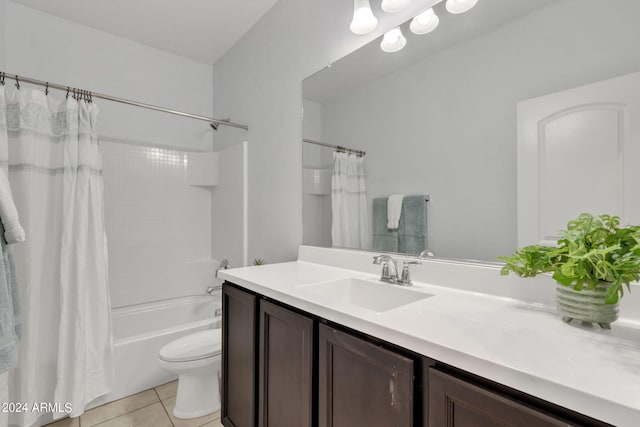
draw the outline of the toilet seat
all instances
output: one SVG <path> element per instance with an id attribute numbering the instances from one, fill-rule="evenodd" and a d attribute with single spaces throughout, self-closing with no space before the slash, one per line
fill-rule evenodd
<path id="1" fill-rule="evenodd" d="M 188 362 L 210 358 L 221 354 L 221 329 L 210 329 L 185 336 L 174 341 L 162 347 L 159 353 L 159 359 L 166 362 Z"/>

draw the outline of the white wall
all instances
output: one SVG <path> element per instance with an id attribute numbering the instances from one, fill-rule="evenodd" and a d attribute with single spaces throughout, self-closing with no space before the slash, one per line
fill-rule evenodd
<path id="1" fill-rule="evenodd" d="M 245 187 L 246 174 L 245 165 L 248 147 L 248 143 L 244 142 L 226 148 L 219 151 L 219 184 L 213 189 L 212 206 L 212 251 L 218 260 L 227 259 L 232 267 L 240 266 L 246 263 L 245 244 L 246 223 L 245 218 L 246 200 Z"/>
<path id="2" fill-rule="evenodd" d="M 212 115 L 211 90 L 211 67 L 191 60 L 115 36 L 19 5 L 6 0 L 4 28 L 5 71 L 12 73 L 69 85 L 115 96 L 204 115 Z M 211 150 L 212 131 L 206 123 L 111 102 L 102 101 L 98 103 L 101 110 L 99 129 L 102 138 L 110 137 L 204 150 Z"/>
<path id="3" fill-rule="evenodd" d="M 4 71 L 5 69 L 5 49 L 4 47 L 6 38 L 5 31 L 5 24 L 4 26 L 5 18 L 5 0 L 0 0 L 0 23 L 3 23 L 0 27 L 0 69 Z"/>
<path id="4" fill-rule="evenodd" d="M 415 0 L 407 10 L 397 14 L 385 14 L 379 11 L 377 2 L 371 2 L 380 21 L 377 31 L 366 36 L 356 36 L 348 30 L 353 11 L 353 2 L 342 0 L 280 0 L 235 46 L 214 65 L 214 115 L 223 117 L 231 116 L 232 120 L 249 125 L 250 130 L 243 135 L 236 130 L 223 129 L 215 134 L 215 146 L 224 147 L 245 137 L 249 144 L 249 259 L 264 258 L 269 263 L 297 259 L 297 249 L 302 240 L 302 189 L 301 182 L 302 144 L 302 80 L 306 77 L 378 36 L 388 29 L 404 21 L 412 14 L 434 3 L 434 0 Z"/>
<path id="5" fill-rule="evenodd" d="M 214 274 L 211 260 L 211 190 L 184 186 L 184 165 L 171 159 L 183 156 L 185 150 L 212 150 L 212 132 L 207 123 L 101 100 L 95 100 L 100 109 L 98 131 L 103 143 L 107 233 L 110 245 L 110 279 L 113 306 L 119 306 L 202 292 Z M 6 72 L 73 86 L 120 97 L 208 116 L 212 115 L 212 67 L 74 23 L 8 1 L 0 0 L 0 64 Z M 59 91 L 51 91 L 50 96 L 60 98 L 65 94 Z M 179 152 L 163 149 L 158 146 L 175 147 Z"/>
<path id="6" fill-rule="evenodd" d="M 636 17 L 640 15 L 640 2 L 633 0 L 615 0 L 615 7 L 603 7 L 600 1 L 566 0 L 558 1 L 484 35 L 441 51 L 411 66 L 372 82 L 322 109 L 323 137 L 338 144 L 361 147 L 366 152 L 369 197 L 384 197 L 394 193 L 416 194 L 425 193 L 432 197 L 428 205 L 429 248 L 441 257 L 495 260 L 496 256 L 511 253 L 516 246 L 516 180 L 517 102 L 530 98 L 640 70 L 640 56 L 629 53 L 637 51 L 640 29 Z"/>

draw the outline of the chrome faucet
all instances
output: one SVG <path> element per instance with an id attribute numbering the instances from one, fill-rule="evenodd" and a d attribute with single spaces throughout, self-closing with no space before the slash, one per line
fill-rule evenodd
<path id="1" fill-rule="evenodd" d="M 391 256 L 387 255 L 379 255 L 373 257 L 373 264 L 382 264 L 382 268 L 380 280 L 381 281 L 389 283 L 398 283 L 397 266 L 395 260 Z"/>
<path id="2" fill-rule="evenodd" d="M 413 284 L 411 279 L 409 265 L 418 265 L 422 263 L 418 261 L 403 261 L 403 269 L 400 277 L 398 277 L 396 261 L 390 255 L 379 255 L 373 257 L 373 264 L 382 264 L 382 268 L 380 280 L 387 283 L 396 284 L 406 286 L 410 286 Z"/>
<path id="3" fill-rule="evenodd" d="M 435 253 L 427 249 L 426 249 L 419 254 L 419 258 L 430 258 L 435 257 Z"/>
<path id="4" fill-rule="evenodd" d="M 207 287 L 206 294 L 208 295 L 212 295 L 214 291 L 223 289 L 222 288 L 222 285 L 210 285 Z"/>
<path id="5" fill-rule="evenodd" d="M 399 282 L 399 284 L 406 286 L 412 286 L 413 284 L 410 275 L 410 271 L 409 266 L 412 265 L 418 265 L 422 264 L 421 262 L 417 261 L 404 261 L 403 264 L 403 268 Z"/>

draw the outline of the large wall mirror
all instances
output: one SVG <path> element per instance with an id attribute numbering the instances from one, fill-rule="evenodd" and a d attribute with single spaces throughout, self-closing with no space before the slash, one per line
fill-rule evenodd
<path id="1" fill-rule="evenodd" d="M 439 26 L 430 34 L 416 35 L 409 30 L 409 21 L 400 27 L 407 40 L 406 48 L 389 54 L 381 51 L 379 38 L 303 81 L 304 112 L 303 139 L 364 151 L 359 163 L 348 165 L 357 180 L 360 166 L 364 171 L 364 198 L 356 202 L 352 197 L 362 189 L 359 182 L 345 182 L 347 198 L 338 203 L 364 206 L 367 216 L 350 222 L 337 234 L 368 233 L 362 244 L 335 244 L 331 180 L 336 162 L 342 161 L 332 148 L 303 141 L 303 244 L 318 246 L 342 246 L 417 255 L 419 247 L 409 244 L 380 246 L 380 235 L 386 234 L 375 204 L 384 199 L 388 210 L 391 196 L 424 197 L 426 248 L 441 258 L 492 261 L 499 255 L 510 254 L 519 243 L 518 209 L 539 210 L 538 206 L 521 202 L 527 199 L 538 200 L 540 188 L 530 185 L 532 194 L 518 194 L 519 181 L 543 181 L 539 175 L 527 177 L 518 163 L 529 160 L 518 151 L 519 107 L 530 100 L 640 72 L 640 24 L 640 0 L 479 0 L 475 7 L 462 15 L 448 14 L 442 1 L 433 8 L 440 19 Z M 600 171 L 592 166 L 601 155 L 587 147 L 566 149 L 560 165 L 555 165 L 553 175 L 546 175 L 545 188 L 561 187 L 568 201 L 580 193 L 580 200 L 600 200 L 607 188 L 580 188 L 580 181 L 563 186 L 565 175 L 580 169 L 581 155 L 590 153 L 591 159 L 584 161 L 597 181 Z M 592 211 L 601 205 L 570 206 L 566 212 Z M 587 139 L 598 133 L 572 124 Z M 605 105 L 606 89 L 597 92 Z M 632 190 L 635 183 L 627 179 L 626 186 Z"/>

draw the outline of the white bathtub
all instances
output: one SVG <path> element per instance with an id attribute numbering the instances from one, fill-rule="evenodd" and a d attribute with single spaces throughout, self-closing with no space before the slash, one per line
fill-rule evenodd
<path id="1" fill-rule="evenodd" d="M 178 378 L 174 375 L 158 367 L 156 360 L 159 351 L 163 346 L 179 337 L 195 332 L 212 328 L 219 328 L 221 324 L 220 314 L 221 310 L 220 299 L 213 296 L 189 296 L 119 308 L 112 309 L 114 344 L 114 368 L 116 376 L 112 392 L 92 402 L 90 408 L 166 383 Z"/>

